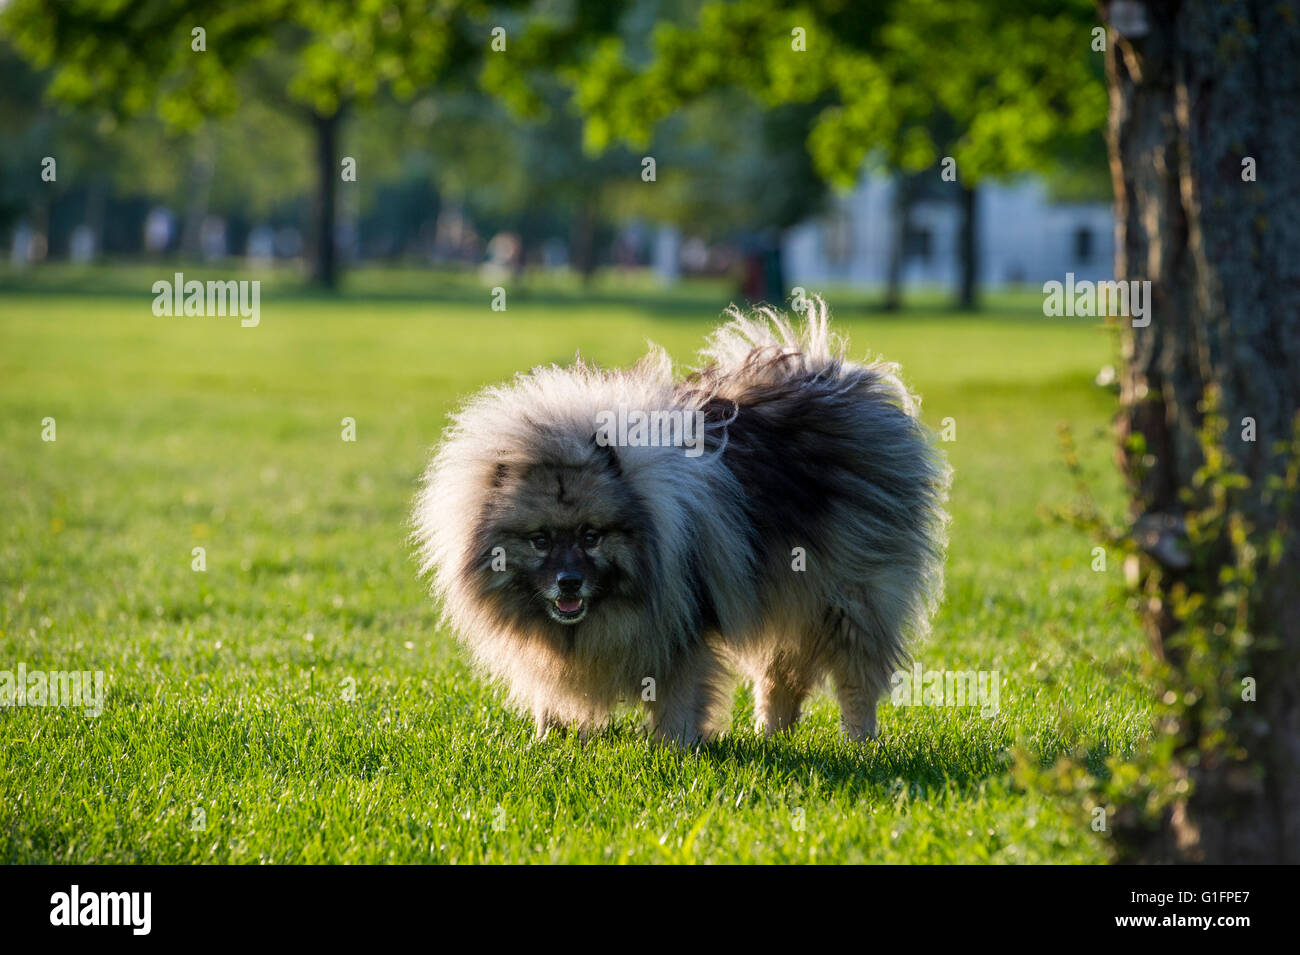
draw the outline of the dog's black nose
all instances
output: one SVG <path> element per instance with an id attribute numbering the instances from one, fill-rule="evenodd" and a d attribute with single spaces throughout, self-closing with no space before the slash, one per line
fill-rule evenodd
<path id="1" fill-rule="evenodd" d="M 566 596 L 576 596 L 580 591 L 583 583 L 583 579 L 581 575 L 577 573 L 567 571 L 563 571 L 557 574 L 556 581 L 557 586 L 560 593 Z"/>

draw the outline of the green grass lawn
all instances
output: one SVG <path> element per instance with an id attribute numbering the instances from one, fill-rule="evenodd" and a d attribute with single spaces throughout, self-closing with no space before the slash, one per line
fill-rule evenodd
<path id="1" fill-rule="evenodd" d="M 1122 504 L 1106 429 L 1114 399 L 1092 379 L 1113 356 L 1110 335 L 1093 323 L 1042 318 L 1037 295 L 994 299 L 978 317 L 923 307 L 892 318 L 850 296 L 830 302 L 856 356 L 877 352 L 902 363 L 932 426 L 954 417 L 957 440 L 945 445 L 955 470 L 947 596 L 930 641 L 916 652 L 924 668 L 999 671 L 999 710 L 882 706 L 880 742 L 860 749 L 839 738 L 835 703 L 821 693 L 794 734 L 767 742 L 752 732 L 747 694 L 738 696 L 733 733 L 697 752 L 654 747 L 630 715 L 599 738 L 532 741 L 530 727 L 473 675 L 415 575 L 404 524 L 419 473 L 452 405 L 471 390 L 537 363 L 568 360 L 576 349 L 604 364 L 631 362 L 651 339 L 688 360 L 728 300 L 724 287 L 690 286 L 668 295 L 607 283 L 585 297 L 561 288 L 514 292 L 504 313 L 490 311 L 487 291 L 464 282 L 439 299 L 429 276 L 363 275 L 336 301 L 267 285 L 257 329 L 219 318 L 155 318 L 148 286 L 170 268 L 0 281 L 0 669 L 104 670 L 107 689 L 100 717 L 69 708 L 0 708 L 0 862 L 1102 862 L 1108 847 L 1083 807 L 1016 788 L 1007 769 L 1015 746 L 1044 761 L 1075 751 L 1099 769 L 1107 754 L 1129 752 L 1146 731 L 1150 705 L 1138 674 L 1143 642 L 1117 591 L 1118 556 L 1094 573 L 1090 539 L 1045 517 L 1075 494 L 1057 445 L 1057 422 L 1072 423 L 1098 498 L 1115 512 Z M 356 443 L 341 440 L 343 417 L 356 419 Z M 191 569 L 193 547 L 206 548 L 206 573 Z M 45 417 L 56 418 L 57 441 L 41 441 Z"/>

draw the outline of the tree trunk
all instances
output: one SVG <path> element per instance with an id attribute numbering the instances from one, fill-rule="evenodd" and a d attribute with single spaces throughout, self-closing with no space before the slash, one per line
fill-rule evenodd
<path id="1" fill-rule="evenodd" d="M 913 176 L 900 172 L 895 177 L 892 211 L 892 237 L 887 266 L 884 310 L 897 311 L 902 307 L 902 280 L 910 228 L 910 216 L 915 190 L 915 180 Z"/>
<path id="2" fill-rule="evenodd" d="M 978 308 L 978 250 L 977 193 L 974 187 L 963 184 L 961 188 L 960 207 L 961 212 L 958 243 L 959 273 L 958 306 L 968 311 Z"/>
<path id="3" fill-rule="evenodd" d="M 181 233 L 180 248 L 183 255 L 196 262 L 201 259 L 203 225 L 207 218 L 214 167 L 211 152 L 211 137 L 205 129 L 194 140 L 189 172 L 189 191 Z"/>
<path id="4" fill-rule="evenodd" d="M 765 235 L 763 258 L 763 270 L 765 290 L 765 301 L 778 305 L 790 296 L 786 285 L 785 272 L 783 233 L 777 229 Z"/>
<path id="5" fill-rule="evenodd" d="M 573 224 L 571 238 L 573 267 L 580 275 L 584 286 L 589 285 L 596 269 L 596 221 L 594 204 L 590 197 L 584 197 L 580 202 L 576 218 Z"/>
<path id="6" fill-rule="evenodd" d="M 109 188 L 108 184 L 97 178 L 91 178 L 88 187 L 85 221 L 93 237 L 93 258 L 102 260 L 105 255 L 104 241 L 105 237 L 105 219 Z"/>
<path id="7" fill-rule="evenodd" d="M 37 197 L 31 201 L 31 237 L 25 264 L 34 264 L 45 260 L 48 256 L 51 228 L 53 217 L 53 202 L 48 197 L 48 193 L 42 190 L 37 192 Z"/>
<path id="8" fill-rule="evenodd" d="M 333 290 L 337 284 L 337 265 L 335 229 L 337 184 L 341 175 L 337 154 L 337 138 L 342 113 L 338 111 L 328 115 L 313 113 L 312 121 L 316 139 L 317 190 L 313 207 L 312 280 L 321 287 Z"/>
<path id="9" fill-rule="evenodd" d="M 1220 393 L 1220 412 L 1228 424 L 1223 451 L 1250 483 L 1232 505 L 1254 528 L 1289 527 L 1277 564 L 1254 563 L 1261 570 L 1252 593 L 1254 642 L 1231 653 L 1247 655 L 1245 672 L 1257 679 L 1257 699 L 1230 708 L 1229 725 L 1246 756 L 1203 744 L 1194 719 L 1173 728 L 1180 775 L 1192 785 L 1191 793 L 1174 804 L 1155 843 L 1128 847 L 1125 857 L 1161 861 L 1300 862 L 1300 539 L 1296 501 L 1268 495 L 1269 480 L 1286 466 L 1275 444 L 1290 437 L 1300 401 L 1300 196 L 1295 180 L 1300 143 L 1300 23 L 1288 5 L 1194 0 L 1140 3 L 1102 0 L 1101 14 L 1108 27 L 1107 71 L 1111 105 L 1108 137 L 1117 216 L 1116 278 L 1151 282 L 1147 327 L 1121 319 L 1124 366 L 1118 427 L 1121 465 L 1129 482 L 1142 567 L 1157 570 L 1163 596 L 1178 582 L 1191 583 L 1193 572 L 1179 546 L 1184 499 L 1202 459 L 1200 402 L 1212 391 Z M 1176 638 L 1182 628 L 1167 599 L 1151 599 L 1144 610 L 1154 647 L 1188 688 L 1194 685 Z M 1224 539 L 1216 552 L 1243 553 L 1237 543 Z M 1255 421 L 1255 441 L 1243 438 L 1246 418 Z M 1257 181 L 1245 174 L 1251 158 Z"/>

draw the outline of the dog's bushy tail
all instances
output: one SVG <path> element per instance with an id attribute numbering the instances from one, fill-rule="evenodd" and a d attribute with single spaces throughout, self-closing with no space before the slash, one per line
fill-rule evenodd
<path id="1" fill-rule="evenodd" d="M 705 367 L 700 374 L 704 381 L 743 377 L 804 375 L 833 381 L 846 372 L 863 367 L 847 360 L 845 339 L 830 330 L 829 308 L 820 296 L 810 296 L 798 323 L 772 306 L 759 306 L 748 315 L 732 304 L 726 311 L 729 321 L 715 330 L 700 353 Z M 902 381 L 898 363 L 876 360 L 867 365 L 881 390 L 887 392 L 890 401 L 914 419 L 919 416 L 920 400 Z"/>
<path id="2" fill-rule="evenodd" d="M 876 593 L 872 600 L 886 634 L 924 636 L 941 596 L 948 521 L 946 502 L 952 473 L 932 434 L 920 420 L 920 399 L 904 384 L 898 364 L 881 360 L 855 362 L 846 358 L 847 342 L 830 330 L 828 308 L 820 298 L 812 297 L 798 323 L 772 308 L 759 308 L 747 315 L 734 308 L 728 310 L 729 321 L 713 333 L 701 355 L 705 366 L 695 376 L 695 385 L 715 403 L 731 402 L 785 433 L 791 458 L 780 466 L 797 475 L 796 486 L 813 488 L 835 482 L 855 504 L 842 512 L 835 539 L 842 544 L 842 567 L 861 567 L 860 578 L 880 576 L 875 562 L 887 554 L 901 583 Z M 836 462 L 836 474 L 806 471 L 805 459 Z M 893 657 L 902 658 L 902 642 L 891 647 Z"/>
<path id="3" fill-rule="evenodd" d="M 822 299 L 814 297 L 808 300 L 801 325 L 797 328 L 786 315 L 769 306 L 760 306 L 748 315 L 733 305 L 725 311 L 729 321 L 713 333 L 701 353 L 703 358 L 716 364 L 723 374 L 738 369 L 751 360 L 755 350 L 770 353 L 772 358 L 777 354 L 800 355 L 809 370 L 843 359 L 844 341 L 831 333 L 829 327 L 829 310 Z"/>

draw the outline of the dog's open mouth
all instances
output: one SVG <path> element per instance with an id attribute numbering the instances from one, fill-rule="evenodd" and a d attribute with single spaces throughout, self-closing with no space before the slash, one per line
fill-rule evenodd
<path id="1" fill-rule="evenodd" d="M 553 619 L 561 623 L 574 624 L 584 618 L 587 612 L 587 601 L 580 597 L 566 597 L 562 596 L 548 602 L 548 610 Z"/>

